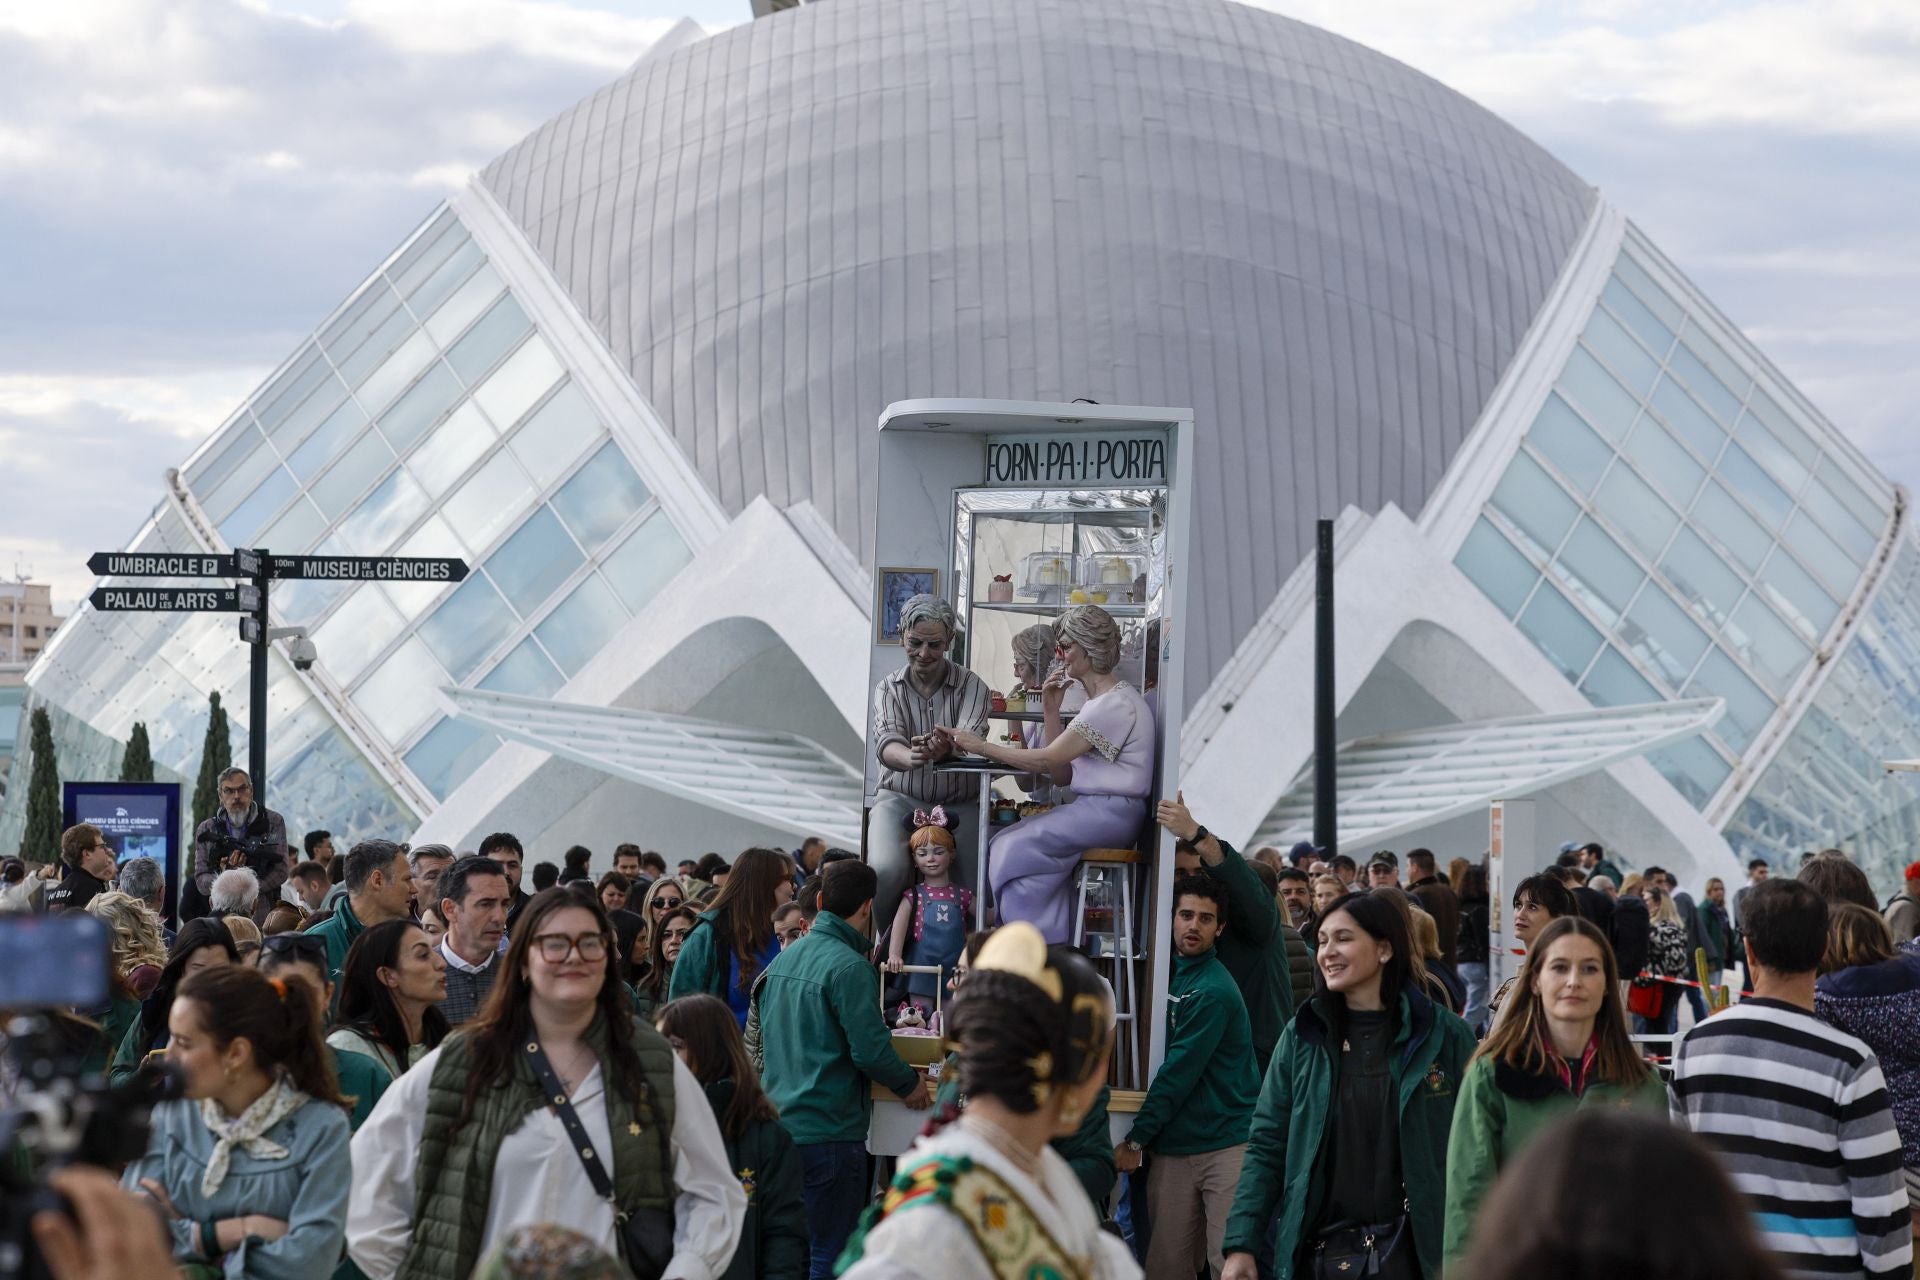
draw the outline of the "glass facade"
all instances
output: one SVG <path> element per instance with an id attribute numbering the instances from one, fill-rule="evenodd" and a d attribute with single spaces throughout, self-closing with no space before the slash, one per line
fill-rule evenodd
<path id="1" fill-rule="evenodd" d="M 1729 355 L 1731 329 L 1719 315 L 1657 282 L 1665 273 L 1632 231 L 1553 389 L 1456 557 L 1456 563 L 1596 706 L 1707 695 L 1725 698 L 1728 710 L 1713 730 L 1648 757 L 1684 796 L 1703 809 L 1757 739 L 1838 619 L 1892 518 L 1892 494 L 1882 483 L 1851 479 L 1849 465 L 1815 441 L 1828 431 L 1803 427 L 1750 365 Z"/>
<path id="2" fill-rule="evenodd" d="M 314 673 L 326 702 L 274 654 L 269 802 L 286 812 L 291 830 L 322 824 L 344 839 L 409 830 L 421 817 L 401 777 L 441 800 L 499 744 L 495 737 L 446 719 L 433 690 L 454 683 L 551 695 L 691 557 L 631 462 L 457 217 L 444 207 L 331 316 L 183 469 L 184 483 L 226 543 L 288 553 L 456 555 L 472 567 L 463 585 L 307 582 L 276 584 L 270 598 L 276 624 L 307 626 L 320 654 Z M 247 660 L 230 615 L 82 614 L 73 633 L 34 674 L 34 693 L 111 742 L 145 718 L 157 762 L 188 774 L 197 768 L 209 690 L 218 689 L 231 712 L 235 758 L 246 757 Z M 163 506 L 135 550 L 201 550 L 172 508 Z"/>

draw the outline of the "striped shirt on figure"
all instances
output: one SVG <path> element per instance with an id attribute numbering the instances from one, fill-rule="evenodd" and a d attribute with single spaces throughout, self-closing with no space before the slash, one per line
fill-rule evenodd
<path id="1" fill-rule="evenodd" d="M 1912 1240 L 1900 1145 L 1879 1063 L 1865 1044 L 1793 1004 L 1755 996 L 1691 1029 L 1676 1047 L 1673 1083 L 1675 1117 L 1710 1145 L 1753 1207 L 1763 1240 L 1792 1275 L 1804 1277 L 1909 1275 L 1912 1267 Z"/>

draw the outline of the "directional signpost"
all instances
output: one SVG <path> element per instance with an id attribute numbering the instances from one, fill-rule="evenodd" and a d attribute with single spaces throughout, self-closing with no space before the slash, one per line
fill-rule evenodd
<path id="1" fill-rule="evenodd" d="M 239 637 L 250 646 L 249 771 L 256 803 L 265 808 L 266 764 L 267 651 L 271 640 L 305 635 L 303 628 L 271 628 L 268 615 L 268 587 L 275 580 L 381 581 L 411 583 L 457 583 L 470 572 L 466 562 L 451 557 L 275 556 L 262 549 L 236 549 L 229 553 L 162 553 L 98 552 L 87 559 L 89 571 L 104 578 L 242 579 L 234 586 L 177 587 L 103 586 L 90 593 L 90 603 L 96 611 L 171 611 L 240 613 Z"/>

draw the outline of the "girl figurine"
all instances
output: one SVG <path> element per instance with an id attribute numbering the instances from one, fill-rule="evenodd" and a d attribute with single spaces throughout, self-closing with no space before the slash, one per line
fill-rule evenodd
<path id="1" fill-rule="evenodd" d="M 932 1016 L 935 1008 L 936 984 L 948 980 L 973 926 L 973 892 L 952 882 L 951 871 L 956 848 L 951 828 L 956 824 L 939 805 L 930 810 L 915 810 L 909 845 L 916 876 L 910 892 L 901 902 L 893 921 L 887 969 L 898 974 L 904 964 L 941 966 L 941 974 L 910 973 L 907 994 L 924 1019 Z"/>

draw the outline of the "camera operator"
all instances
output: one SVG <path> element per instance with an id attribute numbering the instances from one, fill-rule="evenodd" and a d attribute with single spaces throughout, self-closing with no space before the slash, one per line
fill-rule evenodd
<path id="1" fill-rule="evenodd" d="M 280 898 L 280 889 L 290 870 L 285 822 L 280 813 L 255 805 L 251 780 L 245 770 L 232 766 L 218 775 L 219 812 L 201 822 L 196 829 L 193 886 L 199 900 L 182 904 L 182 919 L 205 913 L 215 877 L 224 870 L 244 867 L 253 870 L 259 881 L 257 915 L 261 918 Z"/>
<path id="2" fill-rule="evenodd" d="M 64 869 L 62 879 L 43 892 L 43 910 L 49 913 L 85 909 L 94 897 L 109 890 L 117 869 L 114 853 L 98 826 L 82 823 L 67 829 L 61 836 L 60 854 Z"/>

